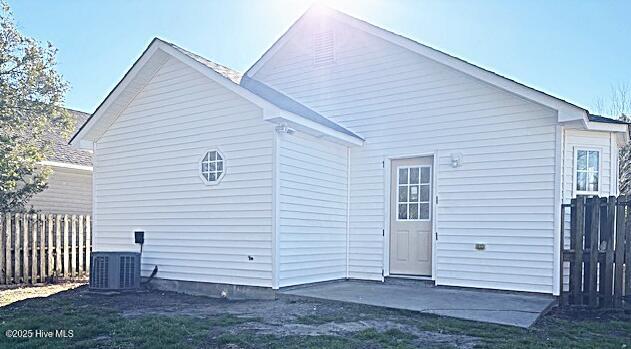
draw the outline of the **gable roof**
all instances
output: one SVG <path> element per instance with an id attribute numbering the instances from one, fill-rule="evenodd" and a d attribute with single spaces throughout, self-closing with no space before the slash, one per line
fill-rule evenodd
<path id="1" fill-rule="evenodd" d="M 316 4 L 307 10 L 245 73 L 245 77 L 253 77 L 256 73 L 284 44 L 288 42 L 302 21 L 309 17 L 321 15 L 327 16 L 335 20 L 378 37 L 447 66 L 487 83 L 520 96 L 524 98 L 549 107 L 558 111 L 558 122 L 580 120 L 587 124 L 588 120 L 586 109 L 559 98 L 535 89 L 511 79 L 413 40 L 328 7 Z"/>
<path id="2" fill-rule="evenodd" d="M 158 39 L 208 67 L 226 78 L 281 109 L 303 117 L 319 124 L 337 131 L 357 138 L 363 140 L 361 137 L 304 105 L 267 85 L 257 80 L 244 76 L 240 73 L 225 66 L 218 64 L 169 42 Z"/>
<path id="3" fill-rule="evenodd" d="M 42 135 L 43 139 L 52 143 L 52 153 L 46 160 L 47 163 L 60 163 L 84 166 L 92 166 L 92 154 L 88 151 L 77 149 L 68 144 L 68 139 L 55 132 L 47 132 Z M 74 118 L 76 122 L 73 134 L 83 125 L 85 121 L 89 118 L 90 114 L 76 110 L 66 108 L 72 118 Z"/>
<path id="4" fill-rule="evenodd" d="M 72 138 L 68 143 L 81 147 L 80 141 L 96 126 L 104 114 L 112 122 L 124 108 L 142 88 L 143 84 L 149 81 L 152 75 L 170 56 L 179 59 L 211 79 L 262 108 L 265 114 L 269 115 L 263 119 L 273 121 L 280 121 L 287 120 L 293 123 L 302 124 L 308 128 L 323 131 L 322 126 L 332 132 L 324 130 L 327 135 L 354 144 L 360 144 L 364 140 L 352 132 L 338 125 L 312 110 L 277 91 L 250 82 L 240 86 L 241 78 L 240 73 L 225 66 L 218 64 L 169 42 L 155 37 L 149 45 L 124 76 Z M 120 103 L 116 101 L 129 87 L 130 91 Z M 97 137 L 93 135 L 92 142 Z M 314 128 L 314 124 L 320 125 Z"/>

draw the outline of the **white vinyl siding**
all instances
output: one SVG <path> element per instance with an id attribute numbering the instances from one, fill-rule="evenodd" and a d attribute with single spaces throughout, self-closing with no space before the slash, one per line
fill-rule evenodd
<path id="1" fill-rule="evenodd" d="M 347 194 L 347 147 L 300 133 L 279 136 L 279 202 L 280 214 L 279 229 L 280 287 L 342 278 L 346 276 L 346 246 Z"/>
<path id="2" fill-rule="evenodd" d="M 31 199 L 27 205 L 28 207 L 33 206 L 34 209 L 45 213 L 76 214 L 86 215 L 92 213 L 92 171 L 52 166 L 53 172 L 48 180 L 48 188 L 37 194 Z"/>
<path id="3" fill-rule="evenodd" d="M 166 279 L 262 286 L 271 287 L 272 263 L 272 181 L 273 125 L 263 121 L 260 109 L 179 61 L 171 57 L 125 109 L 96 144 L 95 179 L 96 200 L 95 207 L 95 249 L 101 251 L 138 250 L 133 241 L 133 231 L 145 231 L 145 242 L 142 261 L 142 275 L 148 275 L 156 265 L 160 268 L 157 277 Z M 227 161 L 223 180 L 215 185 L 208 187 L 200 176 L 200 160 L 209 149 L 219 149 Z"/>
<path id="4" fill-rule="evenodd" d="M 324 67 L 313 67 L 308 40 L 293 40 L 278 51 L 253 77 L 276 88 L 364 137 L 367 145 L 351 150 L 350 237 L 350 277 L 381 281 L 384 264 L 385 190 L 383 161 L 389 157 L 436 153 L 438 165 L 436 169 L 438 204 L 435 225 L 439 237 L 435 255 L 437 284 L 552 293 L 554 256 L 553 245 L 555 201 L 555 183 L 556 111 L 517 97 L 388 42 L 342 24 L 332 21 L 298 28 L 297 37 L 308 37 L 317 30 L 332 30 L 335 36 L 335 63 Z M 451 153 L 462 153 L 462 166 L 455 168 L 451 167 Z M 475 250 L 475 243 L 486 243 L 486 251 Z"/>

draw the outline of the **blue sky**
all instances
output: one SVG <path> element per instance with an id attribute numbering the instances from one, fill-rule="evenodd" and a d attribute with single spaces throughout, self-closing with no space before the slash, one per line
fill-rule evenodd
<path id="1" fill-rule="evenodd" d="M 403 35 L 594 111 L 597 96 L 608 97 L 612 85 L 631 82 L 631 1 L 483 1 L 321 0 L 324 4 Z M 51 41 L 58 49 L 59 69 L 71 86 L 66 105 L 91 113 L 121 78 L 153 38 L 158 36 L 224 65 L 243 72 L 310 6 L 313 0 L 269 0 L 181 1 L 137 0 L 95 1 L 63 0 L 57 1 L 9 0 L 19 28 L 25 33 L 41 41 Z"/>

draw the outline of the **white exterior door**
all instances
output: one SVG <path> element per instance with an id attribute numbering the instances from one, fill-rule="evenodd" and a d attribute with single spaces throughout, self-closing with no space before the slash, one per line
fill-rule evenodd
<path id="1" fill-rule="evenodd" d="M 432 157 L 418 157 L 420 158 L 392 160 L 391 173 L 390 202 L 390 274 L 421 275 L 431 275 L 432 265 L 432 199 Z"/>

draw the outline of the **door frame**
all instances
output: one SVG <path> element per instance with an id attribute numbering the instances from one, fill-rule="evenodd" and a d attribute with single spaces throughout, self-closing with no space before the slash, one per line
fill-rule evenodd
<path id="1" fill-rule="evenodd" d="M 383 277 L 390 276 L 390 224 L 391 206 L 390 193 L 392 180 L 391 175 L 392 161 L 395 160 L 432 156 L 432 191 L 431 204 L 432 234 L 431 244 L 432 252 L 432 257 L 431 280 L 436 281 L 436 260 L 437 210 L 436 206 L 438 174 L 438 151 L 421 153 L 387 156 L 384 159 L 384 199 L 385 205 L 384 209 L 383 260 Z"/>

